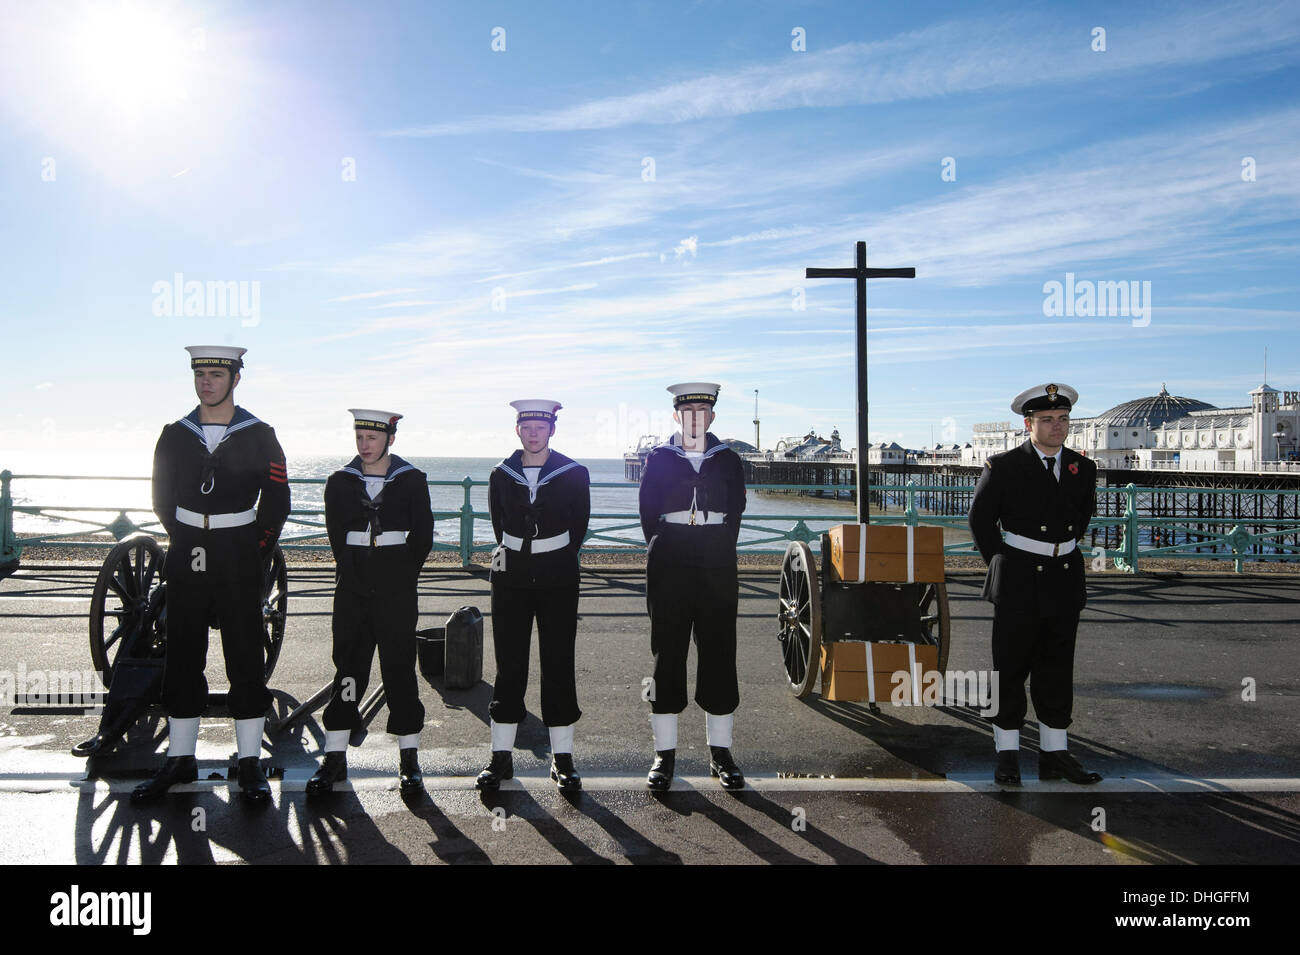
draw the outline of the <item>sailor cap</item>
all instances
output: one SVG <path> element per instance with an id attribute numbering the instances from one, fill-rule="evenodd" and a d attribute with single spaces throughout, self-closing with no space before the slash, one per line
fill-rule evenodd
<path id="1" fill-rule="evenodd" d="M 397 421 L 404 416 L 388 411 L 369 409 L 348 409 L 354 418 L 354 430 L 367 430 L 380 431 L 389 434 L 395 434 Z"/>
<path id="2" fill-rule="evenodd" d="M 1018 415 L 1027 416 L 1036 411 L 1051 410 L 1070 410 L 1078 399 L 1078 392 L 1068 385 L 1057 383 L 1048 383 L 1030 388 L 1018 394 L 1011 404 L 1012 411 Z"/>
<path id="3" fill-rule="evenodd" d="M 559 402 L 548 399 L 524 399 L 510 402 L 511 406 L 517 411 L 517 423 L 521 423 L 527 420 L 543 420 L 553 424 L 556 420 L 556 413 L 562 406 Z"/>
<path id="4" fill-rule="evenodd" d="M 242 356 L 246 353 L 247 349 L 241 347 L 209 345 L 185 346 L 191 357 L 191 368 L 208 367 L 225 368 L 236 372 L 243 367 Z"/>
<path id="5" fill-rule="evenodd" d="M 699 382 L 689 382 L 668 386 L 667 390 L 674 396 L 674 409 L 686 403 L 706 403 L 711 406 L 715 404 L 720 390 L 720 385 L 715 383 Z"/>

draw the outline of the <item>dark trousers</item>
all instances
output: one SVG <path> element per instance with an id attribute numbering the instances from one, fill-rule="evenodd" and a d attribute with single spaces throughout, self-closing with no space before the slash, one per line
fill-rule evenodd
<path id="1" fill-rule="evenodd" d="M 1002 729 L 1017 730 L 1023 726 L 1027 708 L 1024 680 L 1030 679 L 1030 693 L 1038 721 L 1054 729 L 1067 729 L 1072 720 L 1072 671 L 1077 628 L 1079 616 L 1077 612 L 1051 616 L 1042 616 L 1018 608 L 1013 610 L 996 605 L 992 633 L 993 666 L 998 673 L 999 687 L 998 712 L 991 721 Z"/>
<path id="2" fill-rule="evenodd" d="M 377 647 L 388 712 L 387 732 L 398 736 L 420 733 L 424 725 L 425 710 L 420 700 L 416 671 L 416 629 L 418 612 L 415 592 L 366 596 L 343 590 L 336 590 L 333 608 L 333 659 L 336 669 L 331 698 L 323 714 L 323 725 L 328 730 L 352 730 L 360 727 L 359 707 L 367 687 L 374 655 Z"/>
<path id="3" fill-rule="evenodd" d="M 525 715 L 524 695 L 527 686 L 532 628 L 536 617 L 541 671 L 540 696 L 543 723 L 549 727 L 571 725 L 581 717 L 576 694 L 575 651 L 579 588 L 576 576 L 570 585 L 539 588 L 517 588 L 493 581 L 491 588 L 492 634 L 497 670 L 489 716 L 497 723 L 520 723 Z"/>
<path id="4" fill-rule="evenodd" d="M 265 683 L 264 633 L 261 601 L 262 575 L 260 559 L 205 541 L 206 556 L 206 570 L 194 571 L 191 542 L 177 538 L 168 554 L 166 569 L 167 647 L 163 679 L 162 702 L 167 715 L 180 719 L 202 717 L 208 702 L 208 685 L 205 675 L 210 622 L 218 619 L 229 689 L 227 698 L 229 713 L 235 720 L 263 717 L 273 702 Z"/>
<path id="5" fill-rule="evenodd" d="M 708 713 L 721 716 L 735 712 L 739 699 L 736 663 L 738 584 L 737 567 L 696 567 L 654 558 L 652 553 L 647 566 L 647 594 L 651 625 L 651 647 L 654 660 L 654 680 L 651 697 L 653 714 L 681 713 L 687 706 L 687 656 L 693 632 L 697 656 L 696 703 Z"/>

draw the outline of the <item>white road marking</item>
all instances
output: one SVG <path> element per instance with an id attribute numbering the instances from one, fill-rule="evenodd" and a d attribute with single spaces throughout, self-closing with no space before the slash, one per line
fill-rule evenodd
<path id="1" fill-rule="evenodd" d="M 1066 793 L 1300 793 L 1300 778 L 1204 778 L 1155 774 L 1111 778 L 1090 786 L 1026 778 L 1022 787 L 1003 787 L 980 775 L 957 775 L 946 778 L 782 778 L 771 776 L 746 776 L 747 789 L 763 792 L 889 793 L 900 792 L 950 794 L 979 792 Z M 52 773 L 11 775 L 0 773 L 0 793 L 26 793 L 31 794 L 92 791 L 129 794 L 142 780 L 88 780 L 81 776 Z M 645 791 L 645 775 L 583 776 L 584 791 Z M 357 772 L 335 790 L 373 792 L 398 789 L 396 774 Z M 555 791 L 555 784 L 546 774 L 522 774 L 502 783 L 501 791 Z M 475 791 L 474 776 L 424 776 L 426 791 Z M 290 793 L 303 791 L 312 771 L 304 768 L 286 773 L 284 778 L 271 780 L 272 789 Z M 717 780 L 706 776 L 675 777 L 671 791 L 718 791 L 721 787 Z M 171 793 L 199 793 L 238 788 L 236 783 L 222 779 L 175 786 Z"/>

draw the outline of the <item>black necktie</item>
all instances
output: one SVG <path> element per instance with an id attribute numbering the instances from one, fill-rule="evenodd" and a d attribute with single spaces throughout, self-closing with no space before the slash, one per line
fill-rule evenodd
<path id="1" fill-rule="evenodd" d="M 1055 457 L 1044 457 L 1045 465 L 1048 473 L 1054 475 L 1054 471 Z"/>

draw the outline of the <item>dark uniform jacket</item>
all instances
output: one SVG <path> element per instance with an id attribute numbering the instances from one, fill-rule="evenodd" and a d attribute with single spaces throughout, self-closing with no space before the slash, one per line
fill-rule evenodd
<path id="1" fill-rule="evenodd" d="M 572 584 L 579 576 L 579 551 L 586 536 L 590 517 L 590 479 L 588 469 L 553 449 L 538 474 L 536 499 L 530 502 L 529 484 L 522 466 L 522 448 L 495 467 L 489 477 L 489 509 L 495 537 L 499 545 L 506 533 L 525 541 L 521 550 L 504 549 L 505 569 L 491 571 L 491 582 L 516 587 L 545 587 Z M 570 534 L 566 547 L 537 554 L 531 552 L 530 540 L 551 538 L 566 531 Z"/>
<path id="2" fill-rule="evenodd" d="M 988 565 L 983 597 L 1000 606 L 1023 609 L 1040 614 L 1074 613 L 1086 605 L 1084 557 L 1080 547 L 1062 557 L 1036 555 L 1005 544 L 998 529 L 1053 544 L 1082 538 L 1096 509 L 1096 463 L 1068 448 L 1062 448 L 1059 480 L 1047 471 L 1031 440 L 1017 448 L 988 458 L 976 487 L 968 519 L 974 542 Z"/>
<path id="3" fill-rule="evenodd" d="M 290 495 L 284 454 L 271 427 L 237 406 L 220 444 L 209 454 L 197 406 L 188 416 L 164 427 L 155 449 L 152 485 L 153 509 L 173 542 L 168 552 L 182 546 L 188 558 L 188 547 L 201 543 L 207 546 L 227 544 L 233 548 L 234 560 L 220 559 L 209 563 L 209 572 L 233 574 L 238 560 L 263 558 L 274 548 L 290 510 Z M 242 527 L 208 531 L 177 522 L 176 506 L 204 515 L 239 513 L 257 506 L 256 521 Z"/>
<path id="4" fill-rule="evenodd" d="M 365 595 L 407 591 L 414 592 L 420 571 L 431 550 L 434 526 L 426 474 L 391 452 L 383 489 L 376 502 L 367 494 L 361 457 L 357 456 L 347 466 L 333 473 L 327 481 L 325 491 L 326 526 L 337 567 L 337 585 L 340 589 Z M 407 532 L 405 545 L 370 547 L 347 544 L 349 531 L 360 531 L 368 534 L 395 531 Z"/>
<path id="5" fill-rule="evenodd" d="M 680 434 L 651 450 L 646 460 L 639 489 L 640 517 L 649 552 L 658 557 L 693 566 L 714 567 L 734 566 L 737 562 L 736 545 L 746 501 L 743 464 L 739 456 L 710 432 L 706 434 L 705 449 L 698 474 L 680 445 Z M 661 515 L 692 509 L 692 501 L 701 518 L 712 511 L 726 513 L 725 522 L 719 525 L 692 526 L 662 522 Z"/>

